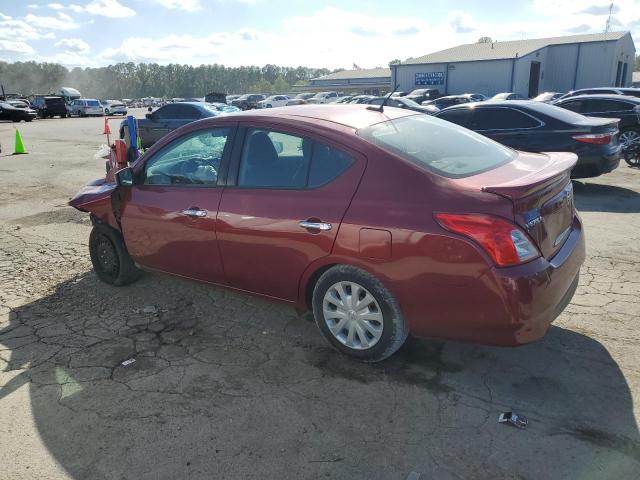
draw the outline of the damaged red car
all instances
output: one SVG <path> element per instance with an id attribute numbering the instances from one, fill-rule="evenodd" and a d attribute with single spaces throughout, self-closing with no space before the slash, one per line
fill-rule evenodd
<path id="1" fill-rule="evenodd" d="M 84 187 L 69 204 L 91 214 L 93 226 L 88 247 L 96 274 L 109 285 L 124 285 L 137 279 L 141 270 L 162 272 L 283 301 L 300 308 L 312 310 L 319 330 L 335 349 L 362 360 L 379 361 L 394 353 L 409 335 L 511 346 L 540 339 L 573 296 L 585 254 L 583 227 L 574 205 L 570 172 L 577 158 L 571 153 L 530 154 L 514 151 L 462 127 L 417 112 L 360 105 L 319 105 L 247 112 L 196 121 L 165 136 L 133 164 Z"/>

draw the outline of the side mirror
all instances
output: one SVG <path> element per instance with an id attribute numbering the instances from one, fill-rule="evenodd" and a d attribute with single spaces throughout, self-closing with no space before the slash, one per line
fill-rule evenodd
<path id="1" fill-rule="evenodd" d="M 123 187 L 129 187 L 133 186 L 133 171 L 129 166 L 120 170 L 115 173 L 115 177 L 117 185 Z"/>
<path id="2" fill-rule="evenodd" d="M 146 118 L 150 120 L 152 119 L 152 115 L 151 113 L 147 113 L 145 116 Z"/>

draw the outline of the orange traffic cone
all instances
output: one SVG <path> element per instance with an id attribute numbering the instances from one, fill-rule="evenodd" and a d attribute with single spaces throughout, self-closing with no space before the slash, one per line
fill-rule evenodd
<path id="1" fill-rule="evenodd" d="M 108 117 L 105 117 L 104 122 L 104 129 L 103 134 L 108 135 L 112 134 L 108 123 Z"/>

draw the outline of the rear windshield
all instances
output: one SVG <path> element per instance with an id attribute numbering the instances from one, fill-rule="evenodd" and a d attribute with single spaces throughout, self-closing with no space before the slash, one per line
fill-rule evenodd
<path id="1" fill-rule="evenodd" d="M 88 100 L 87 103 L 88 106 L 97 107 L 101 106 L 100 105 L 100 103 L 96 100 Z"/>
<path id="2" fill-rule="evenodd" d="M 510 162 L 517 155 L 514 151 L 474 132 L 454 124 L 425 115 L 413 115 L 383 122 L 358 130 L 358 135 L 376 145 L 437 174 L 450 178 L 461 178 L 479 174 Z"/>
<path id="3" fill-rule="evenodd" d="M 553 105 L 542 103 L 531 106 L 533 110 L 549 116 L 563 122 L 571 124 L 582 123 L 588 120 L 586 117 L 570 110 Z"/>

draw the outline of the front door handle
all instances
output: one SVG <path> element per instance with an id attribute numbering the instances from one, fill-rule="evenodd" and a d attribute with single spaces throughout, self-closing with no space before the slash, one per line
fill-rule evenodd
<path id="1" fill-rule="evenodd" d="M 306 229 L 325 231 L 331 230 L 332 226 L 330 223 L 319 222 L 305 221 L 300 221 L 299 226 Z"/>
<path id="2" fill-rule="evenodd" d="M 207 215 L 207 211 L 196 208 L 190 208 L 182 211 L 182 214 L 190 217 L 197 218 L 205 217 Z"/>

